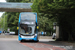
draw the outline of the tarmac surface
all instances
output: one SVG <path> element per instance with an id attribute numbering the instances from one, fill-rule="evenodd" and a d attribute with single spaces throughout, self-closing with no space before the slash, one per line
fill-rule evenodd
<path id="1" fill-rule="evenodd" d="M 39 42 L 33 42 L 29 41 L 23 42 L 22 43 L 18 41 L 18 36 L 16 35 L 7 35 L 3 34 L 1 35 L 0 36 L 0 50 L 75 50 L 75 43 L 67 42 L 61 41 L 57 41 L 53 40 L 50 36 L 41 36 L 40 35 Z M 42 38 L 43 37 L 45 38 Z"/>

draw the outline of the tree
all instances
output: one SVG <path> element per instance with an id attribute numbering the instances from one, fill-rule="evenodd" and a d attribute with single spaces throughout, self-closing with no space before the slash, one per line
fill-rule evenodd
<path id="1" fill-rule="evenodd" d="M 34 12 L 37 12 L 37 13 L 43 13 L 43 15 L 42 15 L 44 17 L 44 15 L 46 15 L 45 17 L 48 17 L 48 19 L 52 20 L 51 22 L 53 22 L 55 20 L 56 22 L 58 22 L 59 27 L 60 26 L 60 38 L 62 38 L 61 40 L 70 40 L 70 41 L 73 40 L 74 42 L 75 39 L 74 36 L 75 36 L 75 34 L 74 34 L 75 32 L 74 32 L 75 29 L 74 28 L 75 28 L 74 26 L 75 24 L 71 22 L 75 21 L 74 19 L 74 16 L 75 16 L 74 13 L 75 13 L 75 1 L 74 0 L 35 0 L 32 6 L 32 9 Z M 46 14 L 47 14 L 47 15 Z M 54 18 L 54 19 L 53 18 Z M 53 19 L 53 20 L 52 19 Z M 63 35 L 63 36 L 62 36 Z"/>
<path id="2" fill-rule="evenodd" d="M 40 29 L 40 31 L 45 31 L 51 33 L 53 30 L 53 22 L 57 22 L 56 21 L 57 16 L 53 15 L 51 11 L 52 11 L 49 6 L 48 4 L 54 1 L 50 0 L 34 0 L 34 2 L 32 6 L 31 5 L 33 12 L 37 12 L 38 14 L 38 18 Z M 51 12 L 51 13 L 50 14 L 50 12 Z M 41 14 L 41 15 L 40 16 L 40 14 Z"/>
<path id="3" fill-rule="evenodd" d="M 0 19 L 0 27 L 2 30 L 6 30 L 7 28 L 7 18 L 6 20 L 7 17 L 5 12 Z"/>

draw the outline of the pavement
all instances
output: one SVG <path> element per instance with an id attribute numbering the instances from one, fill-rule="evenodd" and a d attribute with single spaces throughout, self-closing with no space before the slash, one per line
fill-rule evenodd
<path id="1" fill-rule="evenodd" d="M 0 36 L 0 38 L 18 38 L 18 35 L 14 35 L 4 34 L 2 33 Z"/>
<path id="2" fill-rule="evenodd" d="M 48 44 L 58 47 L 63 48 L 67 50 L 75 50 L 75 43 L 68 42 L 62 41 L 50 41 L 48 42 L 40 42 L 43 43 Z"/>

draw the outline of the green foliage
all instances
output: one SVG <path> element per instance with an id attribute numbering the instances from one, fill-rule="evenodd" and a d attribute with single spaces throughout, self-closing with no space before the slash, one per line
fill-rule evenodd
<path id="1" fill-rule="evenodd" d="M 47 33 L 51 33 L 53 31 L 53 22 L 56 22 L 56 18 L 58 17 L 53 14 L 54 12 L 51 12 L 55 10 L 52 10 L 52 8 L 50 8 L 51 5 L 49 5 L 49 3 L 53 2 L 52 0 L 34 0 L 34 2 L 33 5 L 31 6 L 33 11 L 38 13 L 38 22 L 40 27 L 39 31 L 46 31 Z M 53 5 L 52 6 L 53 6 Z M 40 13 L 40 14 L 39 14 Z"/>
<path id="2" fill-rule="evenodd" d="M 39 13 L 43 13 L 44 14 L 38 17 L 40 22 L 39 24 L 41 28 L 41 30 L 44 30 L 44 28 L 42 28 L 46 26 L 46 29 L 48 27 L 49 28 L 53 27 L 51 26 L 53 22 L 58 22 L 58 25 L 60 26 L 60 38 L 62 38 L 61 40 L 73 40 L 74 42 L 75 38 L 74 37 L 75 36 L 75 29 L 74 28 L 75 28 L 75 24 L 74 21 L 75 21 L 75 17 L 74 17 L 75 16 L 74 13 L 75 13 L 75 0 L 35 0 L 32 6 L 31 5 L 32 9 L 34 12 L 37 12 L 39 14 Z M 49 24 L 50 23 L 50 26 L 48 26 Z M 50 21 L 49 23 L 48 21 Z M 48 23 L 46 23 L 47 21 Z M 45 20 L 45 19 L 47 19 Z M 44 23 L 42 24 L 42 23 Z M 72 18 L 71 17 L 72 17 Z M 48 20 L 47 20 L 48 19 Z M 43 25 L 44 24 L 44 25 Z M 42 26 L 41 26 L 42 25 Z"/>
<path id="3" fill-rule="evenodd" d="M 46 24 L 48 24 L 48 18 L 41 16 L 38 18 L 38 22 L 39 22 L 38 24 L 39 24 L 41 30 L 40 31 L 44 31 L 45 30 Z M 42 30 L 43 28 L 44 30 Z M 42 28 L 42 29 L 41 29 Z"/>
<path id="4" fill-rule="evenodd" d="M 17 35 L 17 29 L 18 23 L 19 13 L 17 12 L 6 12 L 7 18 L 7 27 L 10 28 L 10 31 L 15 31 Z"/>
<path id="5" fill-rule="evenodd" d="M 0 30 L 2 27 L 2 30 L 6 30 L 7 28 L 7 17 L 5 12 L 0 19 Z"/>
<path id="6" fill-rule="evenodd" d="M 40 28 L 39 31 L 44 31 L 48 33 L 46 34 L 51 34 L 49 33 L 53 32 L 53 22 L 57 21 L 56 20 L 55 16 L 54 18 L 49 17 L 53 15 L 49 14 L 46 14 L 40 13 L 38 16 L 38 23 Z M 49 20 L 49 18 L 50 18 L 50 19 Z"/>
<path id="7" fill-rule="evenodd" d="M 3 20 L 0 16 L 0 30 L 3 26 Z"/>

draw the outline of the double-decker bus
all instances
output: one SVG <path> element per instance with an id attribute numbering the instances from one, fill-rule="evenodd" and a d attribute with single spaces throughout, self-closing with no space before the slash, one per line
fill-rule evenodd
<path id="1" fill-rule="evenodd" d="M 21 42 L 26 40 L 27 41 L 31 40 L 38 41 L 38 28 L 37 17 L 37 13 L 33 12 L 21 12 L 19 16 L 19 20 L 18 25 L 19 29 L 18 30 L 18 40 Z"/>

